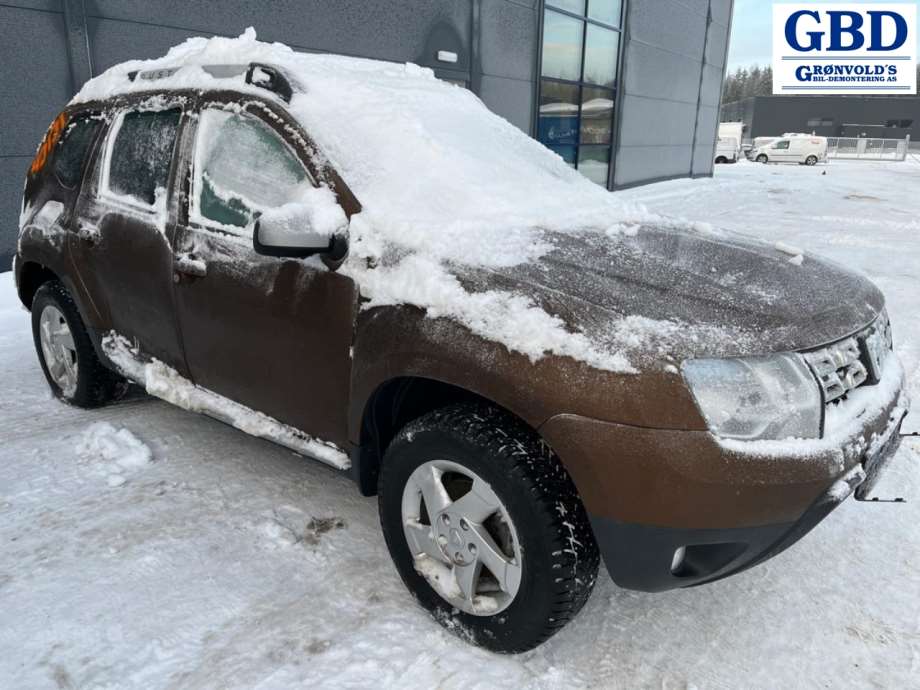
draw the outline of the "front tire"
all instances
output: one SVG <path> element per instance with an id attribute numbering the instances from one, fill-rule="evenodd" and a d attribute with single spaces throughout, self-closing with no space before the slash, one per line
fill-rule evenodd
<path id="1" fill-rule="evenodd" d="M 764 164 L 768 162 L 768 158 L 765 154 L 761 154 L 756 157 L 756 162 Z"/>
<path id="2" fill-rule="evenodd" d="M 410 423 L 396 436 L 385 453 L 378 485 L 380 518 L 386 542 L 399 573 L 412 594 L 444 627 L 496 652 L 513 653 L 530 650 L 552 636 L 579 612 L 593 589 L 600 556 L 586 514 L 573 483 L 557 458 L 525 424 L 508 414 L 487 406 L 463 404 L 436 410 Z"/>
<path id="3" fill-rule="evenodd" d="M 44 283 L 35 294 L 31 306 L 33 337 L 41 368 L 54 395 L 68 403 L 85 408 L 98 407 L 114 399 L 125 386 L 124 379 L 105 367 L 98 358 L 85 326 L 74 301 L 64 286 L 57 280 Z"/>

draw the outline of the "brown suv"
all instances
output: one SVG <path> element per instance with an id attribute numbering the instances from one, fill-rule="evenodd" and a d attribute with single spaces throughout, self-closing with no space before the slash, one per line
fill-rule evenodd
<path id="1" fill-rule="evenodd" d="M 350 473 L 364 495 L 378 495 L 381 525 L 397 569 L 413 595 L 443 623 L 495 651 L 524 651 L 546 639 L 577 614 L 592 590 L 601 556 L 617 585 L 654 592 L 710 582 L 758 564 L 796 542 L 854 490 L 864 495 L 897 445 L 906 403 L 881 293 L 863 277 L 794 250 L 664 220 L 600 231 L 545 230 L 535 259 L 503 264 L 451 265 L 449 288 L 480 300 L 476 309 L 439 310 L 427 302 L 386 297 L 386 286 L 421 284 L 424 270 L 402 278 L 368 256 L 367 239 L 356 245 L 354 227 L 371 190 L 363 165 L 337 166 L 348 138 L 315 137 L 298 108 L 323 90 L 299 83 L 296 59 L 283 52 L 277 64 L 201 64 L 184 80 L 181 65 L 104 74 L 111 96 L 77 98 L 49 128 L 27 178 L 15 272 L 21 301 L 31 310 L 37 354 L 53 393 L 69 403 L 90 408 L 114 400 L 129 380 L 178 405 L 216 417 Z M 456 86 L 403 80 L 388 67 L 396 109 L 374 102 L 381 118 L 443 96 L 467 119 L 483 118 L 485 132 L 506 139 L 508 155 L 521 150 L 568 193 L 589 184 Z M 544 329 L 521 335 L 516 307 L 579 345 L 531 346 Z M 491 312 L 500 294 L 513 294 L 506 332 Z M 352 73 L 354 92 L 375 76 L 364 60 Z M 415 155 L 440 156 L 439 143 L 428 137 Z M 364 120 L 343 103 L 343 117 L 358 131 Z M 406 132 L 428 126 L 421 115 Z"/>

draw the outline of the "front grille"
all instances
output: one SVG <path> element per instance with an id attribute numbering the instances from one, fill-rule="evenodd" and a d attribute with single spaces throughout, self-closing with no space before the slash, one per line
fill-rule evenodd
<path id="1" fill-rule="evenodd" d="M 891 327 L 885 309 L 872 324 L 855 335 L 834 343 L 829 346 L 803 354 L 821 386 L 824 403 L 828 404 L 843 398 L 851 391 L 865 384 L 873 384 L 879 382 L 884 363 L 892 348 Z"/>

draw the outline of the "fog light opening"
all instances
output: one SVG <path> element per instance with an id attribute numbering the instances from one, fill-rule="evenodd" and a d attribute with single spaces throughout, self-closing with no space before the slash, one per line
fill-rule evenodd
<path id="1" fill-rule="evenodd" d="M 686 546 L 681 546 L 675 550 L 672 558 L 671 569 L 672 574 L 677 574 L 682 567 L 683 566 L 686 554 Z"/>

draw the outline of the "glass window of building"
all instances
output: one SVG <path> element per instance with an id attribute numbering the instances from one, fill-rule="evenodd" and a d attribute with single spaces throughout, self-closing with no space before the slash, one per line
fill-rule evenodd
<path id="1" fill-rule="evenodd" d="M 545 5 L 537 137 L 544 144 L 593 181 L 606 186 L 609 175 L 617 82 L 622 0 L 546 0 Z"/>

